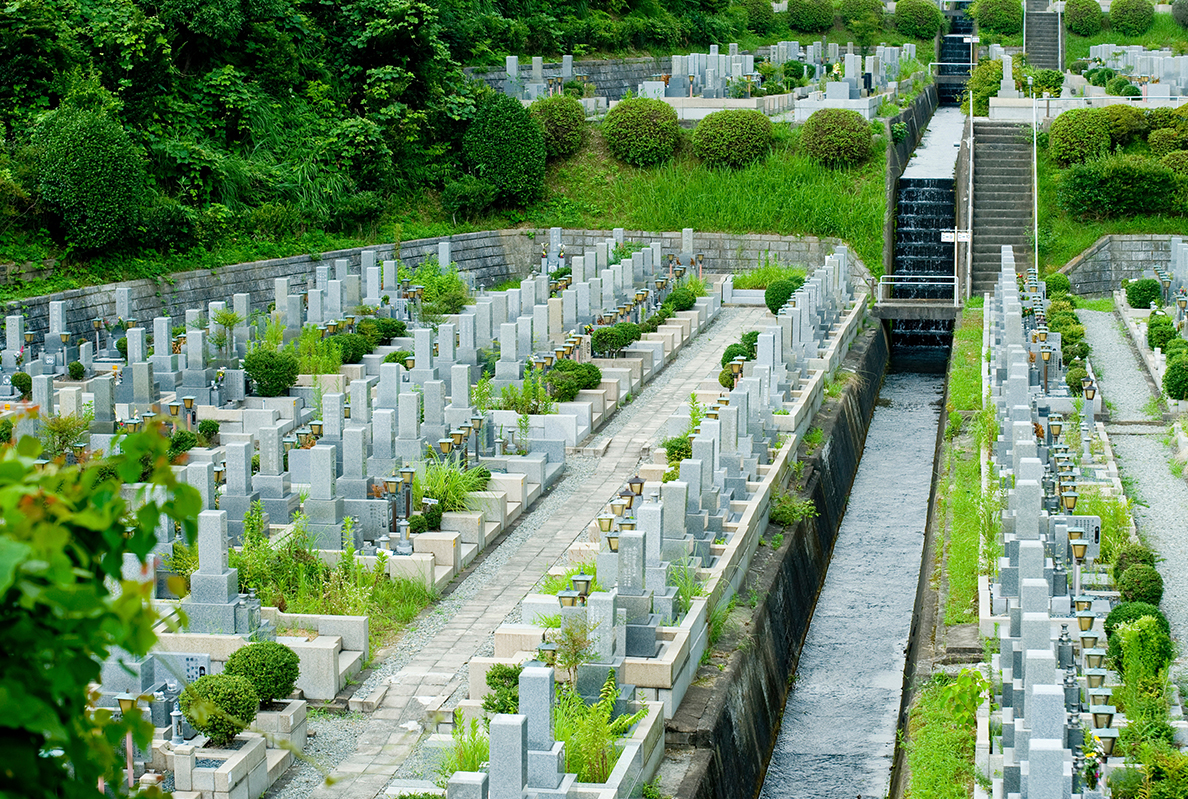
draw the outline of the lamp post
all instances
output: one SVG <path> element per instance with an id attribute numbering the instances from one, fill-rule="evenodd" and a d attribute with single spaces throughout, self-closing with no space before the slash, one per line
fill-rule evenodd
<path id="1" fill-rule="evenodd" d="M 1052 348 L 1046 344 L 1041 347 L 1041 357 L 1043 364 L 1043 386 L 1045 395 L 1048 391 L 1048 365 L 1050 361 L 1052 353 Z"/>
<path id="2" fill-rule="evenodd" d="M 103 324 L 103 320 L 97 316 L 96 318 L 92 320 L 92 324 L 95 335 L 95 353 L 98 354 L 99 350 L 100 336 L 99 334 Z"/>
<path id="3" fill-rule="evenodd" d="M 125 734 L 126 759 L 127 779 L 129 790 L 133 791 L 135 787 L 135 781 L 133 757 L 133 741 L 130 727 Z M 115 696 L 125 722 L 130 721 L 129 716 L 136 707 L 138 702 L 138 696 L 127 692 L 123 692 Z"/>
<path id="4" fill-rule="evenodd" d="M 479 448 L 479 433 L 482 427 L 485 417 L 481 414 L 476 414 L 471 417 L 470 423 L 473 434 L 476 466 L 479 462 L 480 455 Z"/>

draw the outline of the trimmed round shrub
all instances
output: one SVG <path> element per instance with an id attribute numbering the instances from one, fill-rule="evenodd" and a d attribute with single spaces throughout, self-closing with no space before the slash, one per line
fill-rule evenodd
<path id="1" fill-rule="evenodd" d="M 1156 161 L 1139 156 L 1122 154 L 1072 166 L 1060 179 L 1057 188 L 1057 199 L 1060 206 L 1076 217 L 1089 218 L 1110 218 L 1165 211 L 1168 198 L 1176 196 L 1177 184 L 1176 177 L 1169 168 Z"/>
<path id="2" fill-rule="evenodd" d="M 22 399 L 28 400 L 31 396 L 32 378 L 28 373 L 22 372 L 15 372 L 11 379 L 11 384 L 16 391 L 20 393 Z"/>
<path id="3" fill-rule="evenodd" d="M 78 381 L 82 380 L 85 376 L 85 366 L 79 361 L 73 361 L 68 364 L 68 373 L 71 380 Z"/>
<path id="4" fill-rule="evenodd" d="M 1171 398 L 1177 400 L 1183 400 L 1188 399 L 1188 342 L 1183 346 L 1179 346 L 1173 351 L 1169 348 L 1168 353 L 1169 361 L 1162 379 L 1162 386 L 1165 393 Z M 1184 340 L 1175 338 L 1172 343 Z"/>
<path id="5" fill-rule="evenodd" d="M 542 189 L 545 170 L 546 148 L 540 129 L 518 99 L 499 93 L 490 95 L 480 103 L 475 116 L 463 138 L 463 156 L 478 178 L 495 188 L 495 202 L 508 205 L 523 206 L 536 199 Z"/>
<path id="6" fill-rule="evenodd" d="M 1087 376 L 1087 370 L 1082 366 L 1078 365 L 1069 367 L 1066 372 L 1066 382 L 1070 392 L 1074 396 L 1081 396 L 1083 393 L 1081 382 L 1083 378 Z"/>
<path id="7" fill-rule="evenodd" d="M 1154 156 L 1160 158 L 1174 151 L 1188 148 L 1188 130 L 1184 130 L 1174 127 L 1163 127 L 1150 132 L 1147 138 Z"/>
<path id="8" fill-rule="evenodd" d="M 1172 5 L 1172 16 L 1176 23 L 1188 30 L 1188 0 L 1176 0 Z"/>
<path id="9" fill-rule="evenodd" d="M 784 306 L 797 289 L 793 281 L 784 279 L 775 281 L 765 290 L 764 297 L 765 304 L 773 314 L 778 314 L 779 310 Z"/>
<path id="10" fill-rule="evenodd" d="M 877 19 L 881 22 L 885 13 L 885 7 L 882 0 L 839 0 L 838 7 L 838 12 L 847 27 L 853 27 L 855 23 L 859 23 L 869 20 Z"/>
<path id="11" fill-rule="evenodd" d="M 250 725 L 255 718 L 260 701 L 251 681 L 239 675 L 222 673 L 205 675 L 196 680 L 181 694 L 180 703 L 182 712 L 193 727 L 210 738 L 210 743 L 217 747 L 230 743 L 238 733 Z"/>
<path id="12" fill-rule="evenodd" d="M 1119 550 L 1115 556 L 1111 575 L 1115 584 L 1120 583 L 1123 574 L 1132 566 L 1140 564 L 1154 567 L 1156 561 L 1154 552 L 1148 547 L 1140 543 L 1128 543 Z"/>
<path id="13" fill-rule="evenodd" d="M 732 390 L 734 386 L 733 374 L 728 367 L 720 371 L 718 379 L 720 386 L 729 390 Z"/>
<path id="14" fill-rule="evenodd" d="M 243 362 L 244 369 L 254 384 L 257 393 L 261 396 L 269 397 L 283 395 L 295 384 L 300 366 L 296 353 L 289 347 L 278 351 L 259 347 L 247 354 Z"/>
<path id="15" fill-rule="evenodd" d="M 574 372 L 561 371 L 554 369 L 549 372 L 546 378 L 550 396 L 559 402 L 569 402 L 574 400 L 581 389 L 581 380 Z"/>
<path id="16" fill-rule="evenodd" d="M 1070 280 L 1064 273 L 1056 272 L 1046 276 L 1044 280 L 1046 287 L 1048 296 L 1051 297 L 1056 294 L 1070 294 L 1072 289 Z"/>
<path id="17" fill-rule="evenodd" d="M 976 0 L 969 9 L 976 21 L 979 29 L 987 32 L 1008 35 L 1020 33 L 1023 27 L 1023 12 L 1021 3 L 1016 0 Z"/>
<path id="18" fill-rule="evenodd" d="M 1125 292 L 1128 304 L 1134 309 L 1147 309 L 1153 301 L 1157 303 L 1162 299 L 1162 287 L 1159 281 L 1153 278 L 1144 278 L 1139 280 L 1133 281 L 1126 285 Z"/>
<path id="19" fill-rule="evenodd" d="M 1077 35 L 1086 37 L 1095 35 L 1101 31 L 1103 22 L 1103 13 L 1097 0 L 1067 0 L 1065 4 L 1064 17 L 1065 24 L 1068 31 Z"/>
<path id="20" fill-rule="evenodd" d="M 1165 343 L 1163 347 L 1163 352 L 1169 362 L 1176 356 L 1183 353 L 1188 355 L 1188 341 L 1178 336 L 1176 336 Z"/>
<path id="21" fill-rule="evenodd" d="M 1124 97 L 1137 97 L 1141 96 L 1141 90 L 1135 85 L 1128 83 L 1127 85 L 1122 87 L 1118 93 L 1119 96 Z"/>
<path id="22" fill-rule="evenodd" d="M 674 436 L 663 441 L 661 446 L 665 449 L 666 455 L 666 462 L 670 465 L 678 464 L 682 459 L 688 459 L 692 457 L 692 445 L 687 436 Z"/>
<path id="23" fill-rule="evenodd" d="M 764 114 L 754 109 L 731 109 L 711 113 L 698 123 L 692 134 L 692 152 L 710 166 L 741 167 L 767 156 L 771 149 L 773 134 L 773 122 Z"/>
<path id="24" fill-rule="evenodd" d="M 1115 147 L 1128 144 L 1137 139 L 1146 137 L 1148 129 L 1148 123 L 1142 110 L 1131 105 L 1119 104 L 1113 104 L 1101 109 L 1107 122 L 1111 142 Z"/>
<path id="25" fill-rule="evenodd" d="M 1091 85 L 1104 88 L 1110 80 L 1116 76 L 1116 71 L 1107 67 L 1100 67 L 1087 70 L 1084 75 Z"/>
<path id="26" fill-rule="evenodd" d="M 292 693 L 299 675 L 299 658 L 295 652 L 285 645 L 276 642 L 265 641 L 250 644 L 237 650 L 228 658 L 223 673 L 237 675 L 245 678 L 251 683 L 257 694 L 261 705 L 267 705 L 278 699 L 286 698 Z"/>
<path id="27" fill-rule="evenodd" d="M 862 163 L 870 157 L 873 144 L 871 127 L 859 113 L 851 110 L 826 108 L 814 112 L 802 126 L 801 141 L 806 151 L 813 159 L 831 166 L 848 166 Z"/>
<path id="28" fill-rule="evenodd" d="M 739 343 L 734 343 L 726 347 L 722 355 L 720 364 L 723 368 L 727 367 L 731 361 L 740 356 L 750 360 L 752 356 L 746 345 Z"/>
<path id="29" fill-rule="evenodd" d="M 1165 155 L 1160 159 L 1160 163 L 1171 170 L 1178 177 L 1182 179 L 1188 177 L 1188 150 L 1176 150 Z"/>
<path id="30" fill-rule="evenodd" d="M 1109 16 L 1111 28 L 1118 33 L 1129 36 L 1138 36 L 1147 32 L 1153 26 L 1155 13 L 1154 4 L 1149 0 L 1112 0 L 1110 5 Z"/>
<path id="31" fill-rule="evenodd" d="M 1052 122 L 1049 134 L 1048 146 L 1049 152 L 1058 162 L 1065 166 L 1101 157 L 1109 151 L 1110 136 L 1097 109 L 1072 109 L 1061 114 Z"/>
<path id="32" fill-rule="evenodd" d="M 428 531 L 429 527 L 424 514 L 417 513 L 410 516 L 408 520 L 409 526 L 409 532 L 414 535 Z"/>
<path id="33" fill-rule="evenodd" d="M 1106 93 L 1113 96 L 1122 96 L 1126 87 L 1131 85 L 1129 79 L 1124 76 L 1117 76 L 1106 83 Z"/>
<path id="34" fill-rule="evenodd" d="M 620 322 L 613 327 L 618 330 L 623 341 L 623 346 L 626 346 L 640 339 L 643 334 L 638 324 L 630 322 Z"/>
<path id="35" fill-rule="evenodd" d="M 621 332 L 614 327 L 602 327 L 594 330 L 591 336 L 591 341 L 592 349 L 596 352 L 609 354 L 616 352 L 625 345 Z"/>
<path id="36" fill-rule="evenodd" d="M 677 115 L 673 107 L 660 100 L 635 98 L 621 102 L 608 112 L 602 125 L 602 132 L 612 156 L 624 162 L 638 167 L 648 167 L 664 163 L 672 157 L 679 141 L 679 124 Z"/>
<path id="37" fill-rule="evenodd" d="M 1163 347 L 1167 341 L 1175 337 L 1176 333 L 1173 323 L 1166 314 L 1152 314 L 1149 319 L 1146 334 L 1148 346 L 1152 349 Z"/>
<path id="38" fill-rule="evenodd" d="M 933 39 L 940 30 L 943 24 L 943 15 L 936 3 L 926 0 L 899 0 L 896 4 L 894 15 L 895 26 L 898 32 L 906 36 L 921 39 Z M 1090 3 L 1094 0 L 1084 0 Z"/>
<path id="39" fill-rule="evenodd" d="M 813 33 L 822 33 L 833 27 L 835 14 L 835 10 L 831 0 L 788 0 L 787 19 L 788 25 L 791 30 Z"/>
<path id="40" fill-rule="evenodd" d="M 538 99 L 529 106 L 530 115 L 540 127 L 548 160 L 554 160 L 571 156 L 579 150 L 583 141 L 585 129 L 585 111 L 580 101 L 566 93 Z"/>
<path id="41" fill-rule="evenodd" d="M 365 336 L 359 333 L 344 333 L 329 337 L 328 341 L 339 350 L 342 364 L 355 364 L 361 362 L 363 356 L 370 353 L 374 348 L 374 344 Z"/>
<path id="42" fill-rule="evenodd" d="M 91 251 L 122 243 L 134 236 L 145 191 L 146 173 L 142 151 L 119 122 L 100 113 L 72 108 L 61 108 L 48 116 L 34 134 L 34 144 L 42 148 L 43 154 L 37 174 L 38 191 L 45 208 L 60 220 L 66 241 L 78 249 Z"/>
<path id="43" fill-rule="evenodd" d="M 1149 130 L 1152 131 L 1170 127 L 1177 127 L 1181 124 L 1182 120 L 1176 113 L 1176 109 L 1168 107 L 1149 108 L 1146 112 L 1146 116 Z"/>
<path id="44" fill-rule="evenodd" d="M 1104 623 L 1105 630 L 1107 637 L 1107 655 L 1119 671 L 1123 666 L 1123 650 L 1121 644 L 1121 637 L 1114 634 L 1118 626 L 1135 621 L 1140 618 L 1149 617 L 1154 618 L 1165 635 L 1170 636 L 1170 628 L 1167 618 L 1156 606 L 1142 602 L 1121 602 L 1110 611 Z M 1170 648 L 1170 637 L 1167 640 Z"/>
<path id="45" fill-rule="evenodd" d="M 691 309 L 695 305 L 696 299 L 692 292 L 687 288 L 681 286 L 671 292 L 666 301 L 676 311 L 686 311 Z"/>
<path id="46" fill-rule="evenodd" d="M 770 0 L 743 0 L 741 4 L 747 14 L 747 25 L 753 31 L 760 34 L 770 33 L 776 26 L 776 16 Z"/>
<path id="47" fill-rule="evenodd" d="M 570 360 L 564 359 L 555 363 L 553 371 L 573 374 L 577 376 L 580 390 L 596 389 L 602 380 L 601 370 L 595 365 L 588 363 L 580 363 Z"/>
<path id="48" fill-rule="evenodd" d="M 1163 580 L 1160 574 L 1154 567 L 1143 564 L 1138 564 L 1130 567 L 1124 573 L 1118 587 L 1122 600 L 1126 602 L 1144 602 L 1157 606 L 1161 601 L 1164 589 Z"/>

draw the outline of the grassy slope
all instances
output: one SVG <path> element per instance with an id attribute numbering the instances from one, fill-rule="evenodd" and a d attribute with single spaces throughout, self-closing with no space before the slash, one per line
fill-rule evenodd
<path id="1" fill-rule="evenodd" d="M 246 233 L 224 243 L 213 251 L 200 250 L 171 254 L 147 253 L 107 256 L 59 270 L 49 279 L 0 286 L 0 301 L 125 279 L 151 278 L 172 272 L 380 243 L 510 227 L 546 227 L 623 228 L 668 231 L 691 227 L 701 231 L 836 236 L 850 243 L 860 258 L 872 269 L 881 267 L 885 159 L 881 145 L 868 164 L 848 171 L 821 168 L 798 150 L 798 131 L 781 123 L 776 151 L 766 161 L 738 172 L 706 169 L 689 151 L 687 138 L 673 162 L 659 169 L 639 169 L 621 164 L 609 156 L 597 128 L 592 128 L 586 147 L 571 159 L 548 166 L 545 198 L 524 211 L 508 211 L 458 223 L 445 216 L 432 192 L 410 200 L 406 207 L 361 236 L 333 235 L 318 231 L 277 242 L 261 241 Z M 56 255 L 45 238 L 0 240 L 0 262 L 38 260 Z"/>

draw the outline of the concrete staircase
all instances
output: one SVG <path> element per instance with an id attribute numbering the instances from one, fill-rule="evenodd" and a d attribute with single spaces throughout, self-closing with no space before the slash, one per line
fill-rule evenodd
<path id="1" fill-rule="evenodd" d="M 1003 122 L 975 121 L 972 289 L 975 295 L 993 289 L 1001 267 L 1001 245 L 1013 245 L 1018 270 L 1024 271 L 1034 262 L 1031 243 L 1033 202 L 1032 195 L 1031 147 L 1026 126 Z"/>
<path id="2" fill-rule="evenodd" d="M 1047 0 L 1028 0 L 1027 11 L 1026 39 L 1024 49 L 1030 64 L 1038 69 L 1062 69 L 1063 57 L 1060 46 L 1061 42 L 1059 14 L 1047 12 Z"/>

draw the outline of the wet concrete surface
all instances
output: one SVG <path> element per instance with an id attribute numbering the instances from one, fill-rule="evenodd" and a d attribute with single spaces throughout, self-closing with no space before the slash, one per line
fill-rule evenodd
<path id="1" fill-rule="evenodd" d="M 906 649 L 911 628 L 927 516 L 934 449 L 944 378 L 941 374 L 887 374 L 867 436 L 866 443 L 824 585 L 810 626 L 793 688 L 786 703 L 783 723 L 761 792 L 761 799 L 828 799 L 885 797 L 889 789 Z"/>

